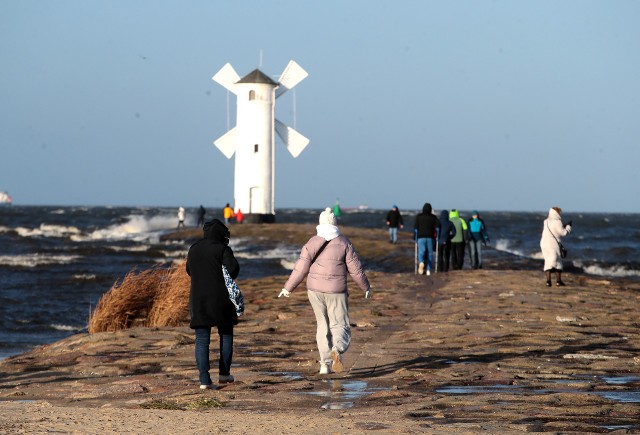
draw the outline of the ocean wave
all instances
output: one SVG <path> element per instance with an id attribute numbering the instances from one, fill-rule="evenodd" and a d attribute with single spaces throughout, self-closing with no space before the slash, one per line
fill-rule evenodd
<path id="1" fill-rule="evenodd" d="M 27 267 L 32 268 L 38 266 L 56 264 L 69 264 L 80 258 L 80 256 L 70 255 L 57 255 L 35 254 L 24 254 L 26 255 L 4 256 L 0 256 L 0 266 L 23 267 Z"/>
<path id="2" fill-rule="evenodd" d="M 494 248 L 498 251 L 506 252 L 517 256 L 535 259 L 542 259 L 542 252 L 535 252 L 531 254 L 528 254 L 517 248 L 513 247 L 513 242 L 508 239 L 498 239 L 495 243 Z"/>
<path id="3" fill-rule="evenodd" d="M 120 252 L 124 251 L 129 252 L 145 252 L 151 248 L 151 246 L 150 245 L 146 245 L 142 244 L 144 245 L 138 245 L 125 247 L 117 246 L 108 246 L 109 249 L 116 252 Z"/>
<path id="4" fill-rule="evenodd" d="M 129 215 L 127 221 L 123 223 L 96 230 L 86 235 L 76 236 L 72 237 L 72 241 L 118 240 L 131 240 L 140 242 L 145 241 L 155 243 L 159 243 L 159 233 L 170 229 L 174 229 L 177 223 L 177 216 L 164 214 L 150 217 L 141 215 Z"/>
<path id="5" fill-rule="evenodd" d="M 290 260 L 281 259 L 280 262 L 281 265 L 284 269 L 289 270 L 293 270 L 295 265 L 295 261 L 288 261 Z"/>
<path id="6" fill-rule="evenodd" d="M 243 247 L 238 248 L 238 250 L 234 251 L 234 255 L 239 258 L 248 259 L 296 259 L 299 253 L 299 249 L 283 246 L 279 246 L 273 249 L 250 251 Z"/>
<path id="7" fill-rule="evenodd" d="M 577 260 L 578 261 L 573 261 L 573 265 L 580 268 L 586 273 L 593 275 L 613 277 L 640 277 L 640 270 L 630 269 L 622 265 L 605 266 L 597 264 L 584 265 L 581 261 Z"/>
<path id="8" fill-rule="evenodd" d="M 81 231 L 77 227 L 71 226 L 65 226 L 45 224 L 41 224 L 38 228 L 32 228 L 18 227 L 13 230 L 23 237 L 66 237 L 81 234 Z"/>
<path id="9" fill-rule="evenodd" d="M 55 330 L 64 331 L 78 331 L 84 328 L 84 327 L 73 326 L 69 325 L 59 324 L 50 324 L 49 327 Z"/>
<path id="10" fill-rule="evenodd" d="M 96 275 L 94 274 L 77 274 L 73 275 L 73 278 L 77 280 L 94 280 L 96 279 Z"/>

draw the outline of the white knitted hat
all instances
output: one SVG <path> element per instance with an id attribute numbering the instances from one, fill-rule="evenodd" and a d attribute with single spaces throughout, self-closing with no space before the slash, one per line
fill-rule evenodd
<path id="1" fill-rule="evenodd" d="M 337 224 L 335 216 L 330 208 L 327 208 L 320 214 L 319 219 L 319 224 L 324 224 L 335 225 Z"/>

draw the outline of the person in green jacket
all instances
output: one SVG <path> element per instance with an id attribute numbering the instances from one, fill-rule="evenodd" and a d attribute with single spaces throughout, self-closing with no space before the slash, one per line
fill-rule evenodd
<path id="1" fill-rule="evenodd" d="M 456 229 L 456 233 L 451 242 L 452 247 L 451 250 L 452 257 L 451 261 L 453 270 L 460 270 L 463 268 L 464 258 L 465 244 L 468 237 L 468 227 L 466 221 L 459 216 L 459 211 L 455 209 L 451 209 L 449 215 L 449 219 Z"/>

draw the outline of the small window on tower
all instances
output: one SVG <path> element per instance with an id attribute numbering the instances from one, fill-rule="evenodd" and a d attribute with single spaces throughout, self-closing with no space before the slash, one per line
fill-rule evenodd
<path id="1" fill-rule="evenodd" d="M 255 100 L 255 92 L 254 90 L 250 90 L 249 95 L 249 100 L 251 101 Z"/>
<path id="2" fill-rule="evenodd" d="M 254 153 L 257 153 L 258 151 L 258 144 L 255 144 L 254 147 Z"/>

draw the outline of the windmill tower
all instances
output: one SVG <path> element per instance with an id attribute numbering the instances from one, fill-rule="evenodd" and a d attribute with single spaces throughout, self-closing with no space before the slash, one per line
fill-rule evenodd
<path id="1" fill-rule="evenodd" d="M 271 79 L 257 68 L 241 79 L 229 63 L 224 66 L 211 78 L 237 96 L 237 109 L 236 126 L 215 141 L 214 145 L 229 159 L 235 154 L 234 187 L 234 208 L 242 210 L 248 222 L 275 222 L 274 204 L 275 154 L 275 130 L 295 159 L 309 143 L 308 139 L 275 118 L 275 100 L 307 77 L 308 73 L 292 60 L 288 64 L 277 82 Z"/>

